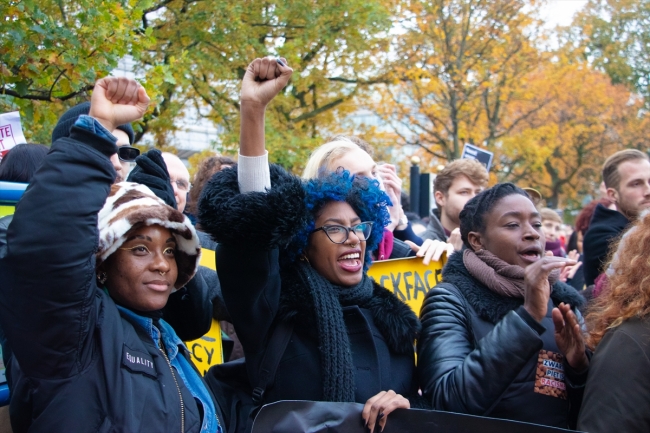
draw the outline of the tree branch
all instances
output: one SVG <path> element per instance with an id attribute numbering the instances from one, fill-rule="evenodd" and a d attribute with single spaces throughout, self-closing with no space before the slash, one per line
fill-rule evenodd
<path id="1" fill-rule="evenodd" d="M 296 118 L 292 119 L 292 122 L 299 122 L 310 119 L 328 110 L 333 108 L 350 99 L 354 93 L 351 94 L 351 95 L 344 97 L 339 98 L 324 105 L 308 113 L 301 115 Z"/>
<path id="2" fill-rule="evenodd" d="M 143 16 L 149 13 L 157 11 L 161 9 L 166 6 L 174 0 L 163 0 L 162 2 L 155 5 L 150 8 L 144 10 L 143 12 Z"/>
<path id="3" fill-rule="evenodd" d="M 380 78 L 368 80 L 350 79 L 342 77 L 326 77 L 327 80 L 335 82 L 340 82 L 350 84 L 368 85 L 377 84 L 389 84 L 390 81 L 385 78 Z"/>
<path id="4" fill-rule="evenodd" d="M 27 94 L 22 96 L 17 92 L 11 89 L 7 89 L 4 85 L 0 89 L 0 94 L 6 95 L 14 97 L 21 99 L 42 101 L 53 102 L 56 100 L 60 101 L 64 101 L 68 100 L 88 91 L 93 89 L 94 85 L 86 85 L 77 91 L 60 97 L 52 97 L 52 94 L 45 95 Z"/>

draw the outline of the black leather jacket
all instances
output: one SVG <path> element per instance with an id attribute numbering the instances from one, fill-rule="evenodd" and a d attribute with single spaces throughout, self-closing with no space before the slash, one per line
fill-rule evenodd
<path id="1" fill-rule="evenodd" d="M 537 393 L 538 363 L 547 351 L 559 353 L 555 340 L 551 312 L 555 303 L 567 302 L 575 307 L 583 302 L 576 290 L 562 283 L 555 284 L 547 315 L 540 324 L 533 319 L 522 306 L 523 299 L 506 298 L 496 294 L 470 275 L 463 263 L 462 254 L 458 253 L 451 256 L 443 270 L 443 282 L 429 292 L 421 310 L 422 332 L 418 344 L 418 366 L 421 388 L 425 396 L 431 400 L 434 409 L 535 423 L 564 428 L 575 423 L 587 372 L 578 375 L 564 362 L 565 382 L 569 400 Z"/>

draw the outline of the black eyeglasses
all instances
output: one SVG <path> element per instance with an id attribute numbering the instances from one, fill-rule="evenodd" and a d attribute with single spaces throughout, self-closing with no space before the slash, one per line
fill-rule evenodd
<path id="1" fill-rule="evenodd" d="M 360 241 L 366 241 L 372 232 L 372 222 L 362 222 L 352 227 L 347 227 L 340 225 L 327 225 L 314 229 L 311 233 L 323 230 L 330 240 L 330 241 L 336 244 L 343 244 L 348 240 L 350 231 L 354 232 Z"/>
<path id="2" fill-rule="evenodd" d="M 121 161 L 129 162 L 133 162 L 140 154 L 140 150 L 132 146 L 125 145 L 118 147 L 118 156 Z"/>

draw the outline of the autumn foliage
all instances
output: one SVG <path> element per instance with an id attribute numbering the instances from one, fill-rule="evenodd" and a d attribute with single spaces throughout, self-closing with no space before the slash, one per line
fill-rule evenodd
<path id="1" fill-rule="evenodd" d="M 539 189 L 552 206 L 579 207 L 583 196 L 595 193 L 603 160 L 612 152 L 627 147 L 648 149 L 647 52 L 648 0 L 625 1 L 591 0 L 569 29 L 549 29 L 534 12 L 544 5 L 541 0 L 327 0 L 261 1 L 127 0 L 115 3 L 96 0 L 7 0 L 0 5 L 0 101 L 0 111 L 20 110 L 28 140 L 47 143 L 56 119 L 68 107 L 88 98 L 95 80 L 113 70 L 126 55 L 155 102 L 136 130 L 139 143 L 166 148 L 182 144 L 173 141 L 173 132 L 186 127 L 185 113 L 210 120 L 221 132 L 213 151 L 235 153 L 239 126 L 238 83 L 250 59 L 266 55 L 285 57 L 296 71 L 291 82 L 267 111 L 267 143 L 273 160 L 299 173 L 310 151 L 329 136 L 341 133 L 361 135 L 377 148 L 377 158 L 406 167 L 409 155 L 420 155 L 424 172 L 459 157 L 466 142 L 495 152 L 491 181 L 512 181 Z"/>

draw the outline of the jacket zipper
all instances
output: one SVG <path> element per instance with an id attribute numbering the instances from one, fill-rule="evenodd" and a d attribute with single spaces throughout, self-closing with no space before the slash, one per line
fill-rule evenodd
<path id="1" fill-rule="evenodd" d="M 175 374 L 172 367 L 168 357 L 164 349 L 164 346 L 160 337 L 159 342 L 159 349 L 163 355 L 169 367 L 178 392 L 180 401 L 181 409 L 181 433 L 185 433 L 184 424 L 184 416 L 185 414 L 183 397 Z"/>

